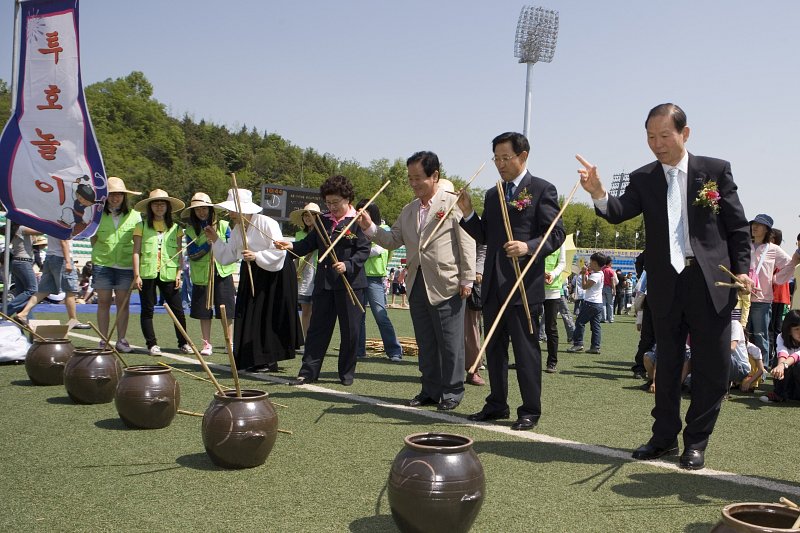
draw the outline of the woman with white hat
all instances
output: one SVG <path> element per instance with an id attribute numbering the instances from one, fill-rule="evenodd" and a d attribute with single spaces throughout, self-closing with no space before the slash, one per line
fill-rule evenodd
<path id="1" fill-rule="evenodd" d="M 134 282 L 140 293 L 141 312 L 140 317 L 141 326 L 148 350 L 151 355 L 160 356 L 162 352 L 158 344 L 153 325 L 153 315 L 156 302 L 156 287 L 185 330 L 186 324 L 180 293 L 183 264 L 182 241 L 183 235 L 178 225 L 173 220 L 173 215 L 184 208 L 184 202 L 170 196 L 164 190 L 156 189 L 150 192 L 149 196 L 136 204 L 135 209 L 146 216 L 136 226 L 133 233 L 133 266 Z M 179 350 L 184 353 L 192 353 L 191 347 L 184 340 L 180 331 L 176 325 L 175 332 Z"/>
<path id="2" fill-rule="evenodd" d="M 302 332 L 297 310 L 297 280 L 294 262 L 285 260 L 286 252 L 276 249 L 273 241 L 283 239 L 280 227 L 276 221 L 260 213 L 263 208 L 252 201 L 252 192 L 245 189 L 228 190 L 227 200 L 215 206 L 227 210 L 234 225 L 231 229 L 230 240 L 226 242 L 208 225 L 203 231 L 210 242 L 216 260 L 221 264 L 234 264 L 242 259 L 236 303 L 234 329 L 234 353 L 237 367 L 253 372 L 269 372 L 278 370 L 278 361 L 294 358 L 296 349 L 302 344 Z M 242 237 L 242 227 L 246 234 L 246 248 Z M 254 292 L 251 287 L 249 269 L 252 274 Z"/>
<path id="3" fill-rule="evenodd" d="M 116 351 L 127 353 L 132 350 L 126 338 L 129 318 L 129 298 L 133 280 L 133 231 L 137 224 L 141 222 L 140 212 L 130 209 L 127 195 L 140 195 L 140 192 L 127 189 L 123 180 L 118 177 L 108 177 L 108 194 L 97 231 L 90 241 L 92 246 L 92 285 L 98 296 L 97 319 L 98 328 L 104 337 L 108 334 L 112 301 L 116 301 L 117 325 Z M 102 339 L 99 345 L 104 346 Z"/>
<path id="4" fill-rule="evenodd" d="M 190 317 L 200 320 L 203 345 L 200 354 L 209 357 L 213 352 L 211 341 L 211 321 L 214 316 L 221 320 L 220 305 L 225 305 L 228 322 L 223 326 L 229 328 L 229 338 L 233 336 L 232 320 L 235 308 L 235 289 L 232 275 L 236 269 L 236 264 L 223 265 L 210 255 L 211 247 L 203 230 L 208 227 L 215 229 L 217 236 L 227 242 L 231 234 L 228 221 L 217 220 L 214 205 L 208 195 L 199 191 L 193 195 L 188 208 L 182 212 L 181 218 L 189 221 L 186 227 L 187 252 L 192 289 Z M 212 278 L 212 307 L 207 307 L 209 283 Z"/>
<path id="5" fill-rule="evenodd" d="M 314 281 L 318 252 L 315 250 L 299 260 L 297 268 L 299 277 L 298 288 L 298 300 L 301 310 L 301 321 L 304 339 L 307 334 L 312 312 L 312 297 L 314 286 Z M 315 216 L 321 214 L 319 206 L 312 202 L 307 204 L 303 208 L 291 212 L 289 218 L 291 223 L 302 229 L 295 233 L 295 241 L 300 241 L 313 231 Z"/>

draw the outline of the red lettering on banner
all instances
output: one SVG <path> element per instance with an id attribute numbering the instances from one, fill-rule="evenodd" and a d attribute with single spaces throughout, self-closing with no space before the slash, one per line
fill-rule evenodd
<path id="1" fill-rule="evenodd" d="M 45 98 L 47 101 L 47 105 L 38 105 L 36 106 L 38 110 L 43 110 L 54 109 L 61 110 L 63 105 L 57 104 L 58 98 L 59 100 L 60 88 L 56 85 L 49 85 L 49 88 L 44 90 Z"/>
<path id="2" fill-rule="evenodd" d="M 59 201 L 60 205 L 64 205 L 66 198 L 65 189 L 63 179 L 57 176 L 51 175 L 51 178 L 56 182 L 56 186 L 58 189 L 59 197 Z M 52 192 L 55 188 L 50 184 L 41 180 L 36 180 L 35 184 L 38 189 L 43 192 L 48 193 Z"/>
<path id="3" fill-rule="evenodd" d="M 42 158 L 50 161 L 55 160 L 56 148 L 62 144 L 57 140 L 55 138 L 54 134 L 45 133 L 39 128 L 34 129 L 42 141 L 31 141 L 32 144 L 38 147 L 39 153 Z"/>
<path id="4" fill-rule="evenodd" d="M 45 35 L 47 39 L 47 48 L 41 48 L 37 50 L 43 54 L 54 54 L 55 64 L 58 64 L 59 58 L 59 53 L 64 51 L 60 45 L 58 39 L 59 39 L 58 32 L 54 31 L 55 32 L 46 33 Z"/>

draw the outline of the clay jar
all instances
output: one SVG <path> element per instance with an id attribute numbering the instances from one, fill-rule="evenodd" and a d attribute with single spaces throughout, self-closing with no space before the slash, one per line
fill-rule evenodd
<path id="1" fill-rule="evenodd" d="M 72 358 L 67 363 L 64 370 L 64 385 L 69 396 L 74 402 L 84 404 L 98 404 L 111 402 L 114 398 L 115 391 L 122 372 L 122 367 L 111 350 L 97 349 L 75 348 Z"/>
<path id="2" fill-rule="evenodd" d="M 466 437 L 452 434 L 434 433 L 421 433 L 404 437 L 405 447 L 399 452 L 391 466 L 388 483 L 388 498 L 393 518 L 399 529 L 404 532 L 467 532 L 471 527 L 482 505 L 485 493 L 485 479 L 483 469 L 477 455 L 472 448 L 473 441 Z"/>
<path id="3" fill-rule="evenodd" d="M 72 355 L 74 348 L 69 339 L 55 339 L 35 340 L 27 352 L 25 363 L 26 371 L 31 381 L 36 385 L 62 385 L 64 381 L 64 367 Z"/>
<path id="4" fill-rule="evenodd" d="M 202 433 L 203 441 L 207 453 L 214 464 L 226 468 L 246 468 L 258 466 L 264 463 L 272 449 L 277 436 L 278 418 L 274 408 L 266 392 L 258 390 L 241 390 L 242 398 L 236 397 L 236 391 L 231 390 L 224 393 L 217 392 L 214 399 L 203 415 Z"/>
<path id="5" fill-rule="evenodd" d="M 178 410 L 180 399 L 180 388 L 169 368 L 153 365 L 129 366 L 123 370 L 123 375 L 117 386 L 115 396 L 115 405 L 122 421 L 129 427 L 148 429 L 157 429 L 167 427 L 173 420 Z"/>
<path id="6" fill-rule="evenodd" d="M 798 531 L 798 529 L 791 529 L 800 514 L 800 510 L 790 508 L 780 504 L 762 503 L 738 503 L 729 505 L 723 508 L 721 521 L 712 529 L 712 533 L 727 533 L 772 532 L 776 533 Z"/>

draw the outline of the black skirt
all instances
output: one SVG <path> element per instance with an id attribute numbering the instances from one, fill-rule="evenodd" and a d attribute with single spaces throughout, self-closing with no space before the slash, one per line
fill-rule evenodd
<path id="1" fill-rule="evenodd" d="M 243 369 L 295 358 L 295 352 L 303 343 L 302 329 L 297 309 L 297 281 L 294 261 L 286 260 L 282 269 L 277 272 L 270 272 L 259 267 L 252 261 L 251 266 L 256 296 L 252 295 L 249 275 L 246 262 L 242 261 L 239 276 L 234 327 L 234 352 L 237 368 Z"/>

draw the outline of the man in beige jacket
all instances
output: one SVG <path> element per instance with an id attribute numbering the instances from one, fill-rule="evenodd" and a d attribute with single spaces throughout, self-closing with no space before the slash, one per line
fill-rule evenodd
<path id="1" fill-rule="evenodd" d="M 464 299 L 470 294 L 475 277 L 476 243 L 458 224 L 462 214 L 456 206 L 448 215 L 449 208 L 456 202 L 457 196 L 446 192 L 439 184 L 440 166 L 436 153 L 424 151 L 413 154 L 407 161 L 409 183 L 416 197 L 413 201 L 406 205 L 390 230 L 381 229 L 372 222 L 367 213 L 362 213 L 359 223 L 366 236 L 386 249 L 395 249 L 405 244 L 408 270 L 406 281 L 411 315 L 418 347 L 422 389 L 408 404 L 413 407 L 438 404 L 438 410 L 451 410 L 458 406 L 464 394 Z M 446 220 L 437 228 L 438 222 L 446 216 Z"/>

